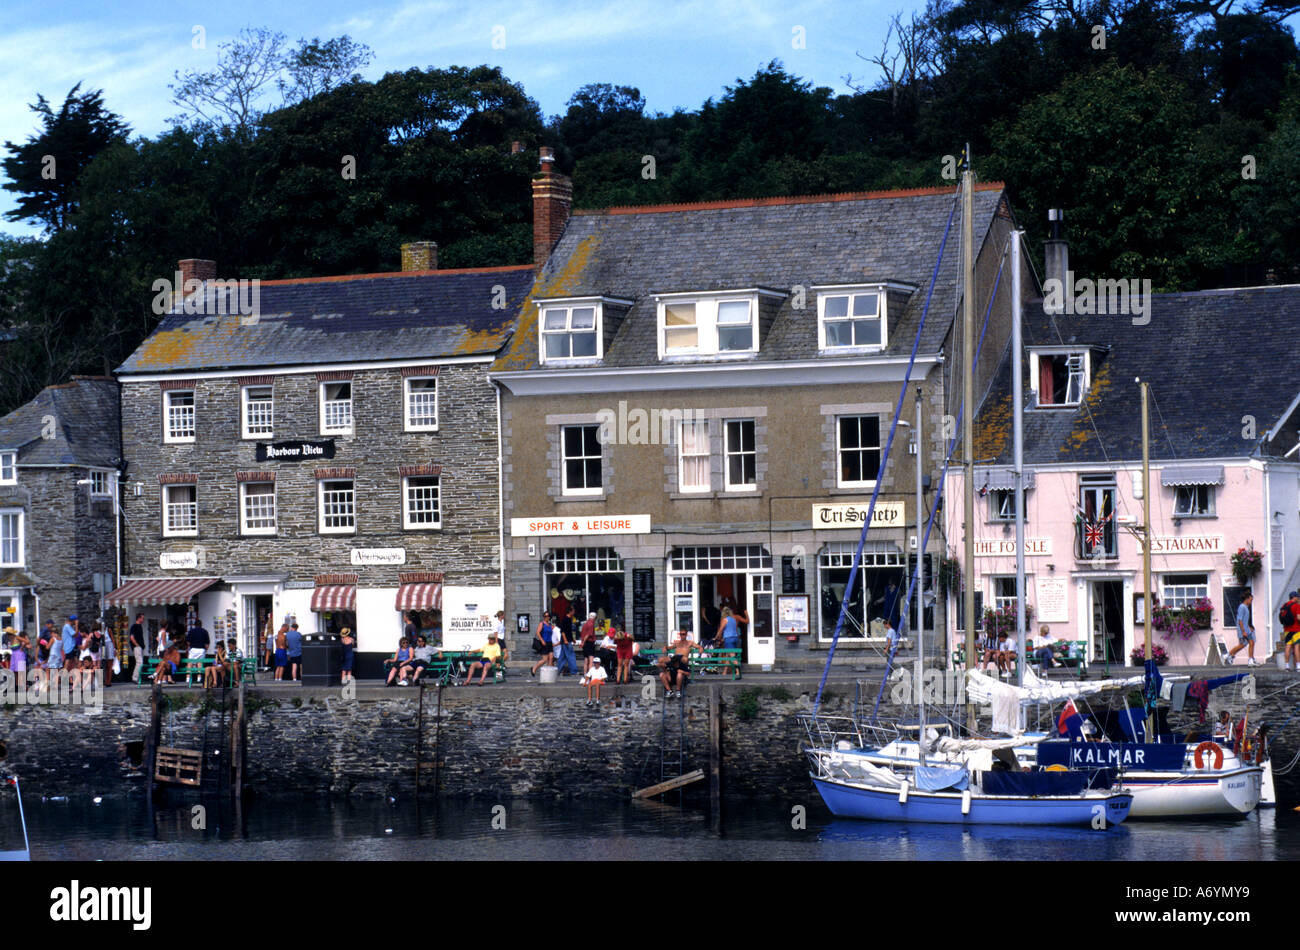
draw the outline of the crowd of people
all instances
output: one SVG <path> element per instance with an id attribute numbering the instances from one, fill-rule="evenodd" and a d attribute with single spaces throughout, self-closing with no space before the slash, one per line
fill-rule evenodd
<path id="1" fill-rule="evenodd" d="M 33 670 L 39 672 L 42 686 L 48 686 L 57 678 L 74 687 L 111 686 L 115 674 L 120 674 L 121 668 L 111 632 L 99 621 L 84 622 L 75 614 L 70 614 L 60 630 L 56 630 L 54 621 L 47 619 L 33 641 L 31 635 L 6 626 L 0 638 L 0 666 L 24 676 Z"/>

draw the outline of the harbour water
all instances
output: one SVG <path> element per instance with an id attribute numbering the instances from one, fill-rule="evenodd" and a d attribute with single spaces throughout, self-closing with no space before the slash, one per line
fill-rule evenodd
<path id="1" fill-rule="evenodd" d="M 1259 811 L 1242 820 L 1126 823 L 1106 830 L 898 825 L 835 819 L 810 795 L 802 828 L 793 803 L 738 801 L 726 805 L 721 833 L 713 831 L 706 811 L 656 803 L 510 800 L 442 800 L 435 804 L 410 801 L 268 800 L 247 804 L 238 824 L 229 803 L 209 802 L 197 816 L 192 802 L 169 803 L 150 812 L 142 798 L 26 802 L 33 860 L 565 860 L 676 860 L 948 860 L 1267 861 L 1300 859 L 1300 815 L 1290 811 Z M 0 825 L 0 848 L 21 846 L 21 835 L 8 813 Z"/>

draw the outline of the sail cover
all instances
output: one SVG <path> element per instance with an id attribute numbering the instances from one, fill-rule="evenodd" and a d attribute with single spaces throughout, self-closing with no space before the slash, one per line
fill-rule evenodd
<path id="1" fill-rule="evenodd" d="M 999 680 L 976 670 L 967 670 L 966 694 L 978 703 L 998 706 L 996 698 L 1000 693 L 1004 696 L 1014 696 L 1019 705 L 1024 706 L 1036 703 L 1050 703 L 1140 685 L 1144 680 L 1143 676 L 1103 680 L 1069 681 L 1042 680 L 1027 669 L 1024 673 L 1024 687 L 1019 687 Z"/>

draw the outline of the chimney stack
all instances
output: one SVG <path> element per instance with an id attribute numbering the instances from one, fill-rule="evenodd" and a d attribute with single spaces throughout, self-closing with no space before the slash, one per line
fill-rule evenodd
<path id="1" fill-rule="evenodd" d="M 182 306 L 188 295 L 187 286 L 191 280 L 197 280 L 204 283 L 216 280 L 216 261 L 201 259 L 184 259 L 178 261 L 177 270 L 179 277 L 179 283 L 172 291 L 172 304 L 174 309 Z"/>
<path id="2" fill-rule="evenodd" d="M 1072 288 L 1067 285 L 1067 276 L 1069 269 L 1068 243 L 1064 237 L 1063 230 L 1064 212 L 1060 209 L 1050 209 L 1048 214 L 1049 222 L 1049 235 L 1045 243 L 1045 281 L 1057 281 L 1058 293 L 1069 294 Z M 1044 293 L 1050 293 L 1050 288 L 1045 286 Z"/>
<path id="3" fill-rule="evenodd" d="M 437 252 L 438 246 L 436 242 L 423 241 L 401 244 L 401 271 L 406 272 L 436 270 L 438 266 L 437 261 Z"/>
<path id="4" fill-rule="evenodd" d="M 569 178 L 555 172 L 553 148 L 543 146 L 540 150 L 540 174 L 533 179 L 534 266 L 540 269 L 544 264 L 563 233 L 569 217 L 572 201 L 572 183 Z"/>
<path id="5" fill-rule="evenodd" d="M 521 141 L 516 140 L 511 142 L 511 155 L 517 154 L 523 150 L 523 146 Z"/>

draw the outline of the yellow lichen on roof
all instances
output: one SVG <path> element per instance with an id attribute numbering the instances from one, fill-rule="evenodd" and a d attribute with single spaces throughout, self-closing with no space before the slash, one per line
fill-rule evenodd
<path id="1" fill-rule="evenodd" d="M 1103 362 L 1093 375 L 1090 389 L 1076 418 L 1076 428 L 1071 433 L 1060 451 L 1064 454 L 1080 449 L 1095 437 L 1092 420 L 1092 414 L 1110 392 L 1113 387 L 1110 371 L 1110 364 Z"/>
<path id="2" fill-rule="evenodd" d="M 494 351 L 501 345 L 503 333 L 501 328 L 490 330 L 465 330 L 463 336 L 453 350 L 451 355 L 474 355 Z"/>
<path id="3" fill-rule="evenodd" d="M 163 331 L 156 331 L 141 344 L 136 354 L 137 365 L 141 368 L 154 368 L 167 369 L 184 362 L 190 354 L 192 338 L 182 329 L 175 329 Z"/>
<path id="4" fill-rule="evenodd" d="M 580 278 L 588 266 L 598 243 L 597 235 L 590 235 L 580 241 L 561 267 L 557 270 L 543 283 L 541 279 L 536 280 L 521 309 L 518 321 L 518 328 L 510 347 L 496 362 L 493 369 L 500 371 L 520 368 L 531 364 L 536 351 L 535 347 L 538 312 L 536 300 L 569 295 L 576 290 Z"/>
<path id="5" fill-rule="evenodd" d="M 979 460 L 999 457 L 1005 451 L 1009 435 L 1009 427 L 1012 421 L 1012 410 L 1011 401 L 1008 396 L 1003 396 L 996 403 L 986 406 L 980 413 L 976 422 L 974 436 L 974 457 Z"/>

